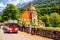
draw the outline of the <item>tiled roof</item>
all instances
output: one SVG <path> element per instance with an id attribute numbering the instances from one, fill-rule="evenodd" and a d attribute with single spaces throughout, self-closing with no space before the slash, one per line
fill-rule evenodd
<path id="1" fill-rule="evenodd" d="M 41 20 L 39 20 L 38 22 L 39 24 L 43 24 L 45 23 Z"/>

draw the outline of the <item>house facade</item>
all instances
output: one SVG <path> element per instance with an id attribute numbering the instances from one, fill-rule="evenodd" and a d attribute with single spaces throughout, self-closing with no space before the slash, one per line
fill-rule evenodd
<path id="1" fill-rule="evenodd" d="M 45 23 L 41 20 L 38 21 L 39 27 L 45 27 Z"/>
<path id="2" fill-rule="evenodd" d="M 35 8 L 32 3 L 30 3 L 27 8 L 21 15 L 21 20 L 22 22 L 31 23 L 37 24 L 37 12 Z"/>

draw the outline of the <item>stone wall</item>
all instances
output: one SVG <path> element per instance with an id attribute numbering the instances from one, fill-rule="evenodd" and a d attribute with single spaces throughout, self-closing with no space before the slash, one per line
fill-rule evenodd
<path id="1" fill-rule="evenodd" d="M 41 29 L 37 28 L 37 30 L 36 35 L 46 37 L 58 40 L 60 40 L 60 31 L 56 30 L 49 29 L 45 29 L 39 28 Z"/>
<path id="2" fill-rule="evenodd" d="M 43 36 L 44 37 L 51 38 L 55 40 L 60 40 L 60 31 L 58 30 L 53 29 L 49 28 L 32 28 L 31 34 L 34 35 Z M 30 32 L 29 27 L 26 27 L 25 29 L 24 27 L 24 32 L 29 33 Z M 23 28 L 21 27 L 20 26 L 20 30 L 21 32 Z"/>

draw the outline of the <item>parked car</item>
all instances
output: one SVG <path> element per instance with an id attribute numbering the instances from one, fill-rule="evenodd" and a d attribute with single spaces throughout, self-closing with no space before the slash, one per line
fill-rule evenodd
<path id="1" fill-rule="evenodd" d="M 9 25 L 4 27 L 4 28 L 6 31 L 4 32 L 13 33 L 18 33 L 18 26 L 14 24 L 7 24 Z"/>

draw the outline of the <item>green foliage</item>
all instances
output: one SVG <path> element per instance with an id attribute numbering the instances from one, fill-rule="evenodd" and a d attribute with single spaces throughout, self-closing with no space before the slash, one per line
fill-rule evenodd
<path id="1" fill-rule="evenodd" d="M 31 25 L 34 26 L 35 25 L 32 21 Z"/>
<path id="2" fill-rule="evenodd" d="M 14 19 L 18 19 L 19 17 L 19 10 L 14 6 L 16 5 L 11 4 L 7 4 L 6 8 L 3 10 L 3 16 L 2 14 L 3 20 Z"/>
<path id="3" fill-rule="evenodd" d="M 57 13 L 51 13 L 50 16 L 50 22 L 53 27 L 56 27 L 60 25 L 60 15 Z"/>
<path id="4" fill-rule="evenodd" d="M 50 8 L 59 6 L 60 4 L 60 0 L 56 1 L 58 0 L 34 0 L 32 3 L 36 6 L 34 7 L 41 8 L 45 8 L 50 7 Z"/>
<path id="5" fill-rule="evenodd" d="M 0 22 L 2 22 L 2 16 L 0 14 Z"/>
<path id="6" fill-rule="evenodd" d="M 46 14 L 40 18 L 42 19 L 40 20 L 44 20 L 43 21 L 47 27 L 48 25 L 49 27 L 49 19 L 50 17 Z"/>
<path id="7" fill-rule="evenodd" d="M 51 28 L 51 26 L 54 27 L 59 27 L 60 25 L 60 15 L 58 13 L 54 12 L 55 13 L 51 13 L 50 15 L 45 14 L 44 16 L 41 16 L 41 20 L 45 21 L 44 22 L 46 27 L 50 26 Z"/>
<path id="8" fill-rule="evenodd" d="M 58 12 L 56 13 L 60 14 L 60 8 L 59 7 L 57 8 L 55 7 L 51 8 L 47 7 L 49 8 L 36 8 L 38 14 L 38 18 L 40 16 L 44 16 L 44 14 L 48 14 L 49 15 L 54 12 Z"/>
<path id="9" fill-rule="evenodd" d="M 25 9 L 26 8 L 17 8 L 19 9 L 19 13 L 23 13 Z"/>

